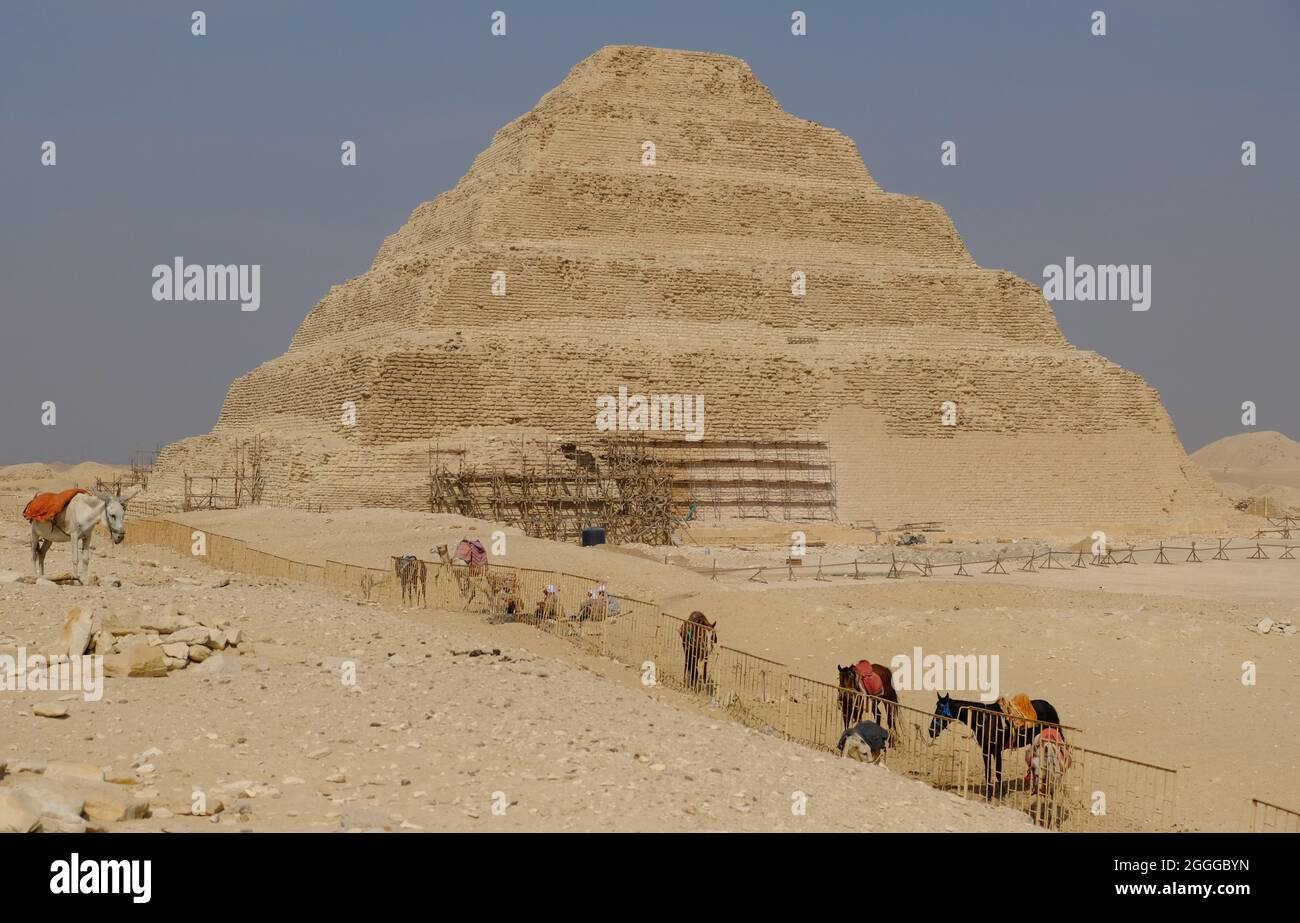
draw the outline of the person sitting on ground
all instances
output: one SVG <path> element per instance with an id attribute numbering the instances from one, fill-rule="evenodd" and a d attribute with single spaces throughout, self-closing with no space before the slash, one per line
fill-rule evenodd
<path id="1" fill-rule="evenodd" d="M 588 598 L 581 607 L 578 613 L 579 620 L 597 620 L 602 621 L 611 616 L 618 615 L 620 611 L 620 606 L 617 599 L 608 595 L 606 585 L 601 584 L 587 591 Z"/>
<path id="2" fill-rule="evenodd" d="M 565 612 L 555 585 L 549 583 L 545 588 L 542 600 L 536 606 L 536 616 L 540 619 L 556 620 L 565 618 Z"/>
<path id="3" fill-rule="evenodd" d="M 859 761 L 879 762 L 890 733 L 874 721 L 864 720 L 843 733 L 837 746 L 842 756 L 854 758 Z"/>
<path id="4" fill-rule="evenodd" d="M 577 616 L 578 620 L 582 621 L 603 619 L 605 614 L 603 603 L 598 597 L 595 589 L 589 589 L 587 592 L 587 599 L 583 602 L 578 611 Z"/>
<path id="5" fill-rule="evenodd" d="M 596 589 L 597 596 L 604 599 L 608 616 L 615 616 L 620 614 L 621 608 L 618 598 L 608 595 L 606 585 L 602 583 Z"/>
<path id="6" fill-rule="evenodd" d="M 1057 789 L 1065 772 L 1069 768 L 1071 761 L 1070 753 L 1057 729 L 1053 727 L 1047 727 L 1035 736 L 1025 755 L 1027 766 L 1025 782 L 1035 794 L 1053 794 Z"/>

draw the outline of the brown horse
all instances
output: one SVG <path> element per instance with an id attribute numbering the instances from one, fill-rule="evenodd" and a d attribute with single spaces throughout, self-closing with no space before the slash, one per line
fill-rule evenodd
<path id="1" fill-rule="evenodd" d="M 684 651 L 684 676 L 688 688 L 695 689 L 708 685 L 708 663 L 713 647 L 717 643 L 716 622 L 709 622 L 702 612 L 695 610 L 681 626 L 679 631 Z"/>
<path id="2" fill-rule="evenodd" d="M 408 554 L 402 557 L 393 557 L 394 569 L 400 585 L 404 604 L 408 602 L 414 605 L 427 605 L 426 585 L 427 579 L 427 568 L 426 563 L 413 555 Z"/>
<path id="3" fill-rule="evenodd" d="M 874 720 L 880 724 L 880 699 L 885 701 L 885 713 L 888 726 L 891 731 L 896 727 L 898 696 L 892 684 L 892 670 L 883 664 L 871 663 L 871 671 L 880 679 L 882 688 L 878 696 L 872 696 L 862 687 L 861 678 L 855 665 L 837 666 L 840 704 L 845 730 L 856 724 L 863 717 L 864 703 L 869 702 Z"/>

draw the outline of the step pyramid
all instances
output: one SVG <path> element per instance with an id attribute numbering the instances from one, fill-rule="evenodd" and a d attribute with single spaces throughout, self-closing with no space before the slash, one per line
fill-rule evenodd
<path id="1" fill-rule="evenodd" d="M 423 508 L 430 443 L 460 446 L 487 459 L 522 439 L 595 440 L 598 398 L 619 393 L 704 395 L 706 445 L 805 439 L 825 445 L 833 461 L 840 521 L 936 521 L 958 528 L 1041 528 L 1057 524 L 1167 523 L 1219 513 L 1226 502 L 1207 476 L 1188 460 L 1158 396 L 1139 376 L 1066 341 L 1038 288 L 1012 274 L 977 267 L 941 206 L 879 188 L 849 137 L 786 113 L 743 61 L 727 55 L 612 45 L 581 62 L 529 112 L 502 128 L 453 189 L 416 208 L 405 225 L 384 241 L 368 272 L 332 289 L 306 316 L 285 353 L 233 382 L 213 433 L 169 446 L 160 456 L 156 481 L 174 486 L 178 471 L 210 471 L 235 440 L 265 434 L 268 492 L 283 502 Z M 944 401 L 953 404 L 957 425 L 944 425 Z"/>

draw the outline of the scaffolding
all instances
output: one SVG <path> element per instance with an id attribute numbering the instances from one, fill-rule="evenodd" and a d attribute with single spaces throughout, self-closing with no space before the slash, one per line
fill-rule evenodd
<path id="1" fill-rule="evenodd" d="M 566 541 L 576 539 L 585 527 L 604 527 L 607 541 L 618 543 L 670 544 L 674 529 L 674 506 L 671 471 L 647 439 L 637 437 L 610 437 L 599 445 L 586 449 L 572 442 L 519 442 L 509 465 L 477 466 L 465 463 L 465 449 L 446 450 L 430 446 L 428 471 L 429 507 L 432 512 L 448 512 L 515 525 L 531 536 Z M 448 455 L 458 456 L 454 467 L 448 463 Z"/>
<path id="2" fill-rule="evenodd" d="M 95 483 L 95 490 L 110 492 L 115 495 L 121 495 L 125 490 L 137 485 L 146 490 L 154 462 L 162 447 L 158 446 L 150 453 L 139 449 L 133 453 L 128 472 L 116 476 L 109 481 L 97 476 Z"/>
<path id="3" fill-rule="evenodd" d="M 183 487 L 182 510 L 233 509 L 246 505 L 262 505 L 267 477 L 262 465 L 266 457 L 260 433 L 251 440 L 241 443 L 236 440 L 233 453 L 232 473 L 227 475 L 224 463 L 219 474 L 192 475 L 183 470 Z"/>
<path id="4" fill-rule="evenodd" d="M 518 443 L 507 464 L 476 466 L 466 462 L 466 449 L 429 446 L 428 509 L 519 525 L 528 535 L 565 540 L 573 539 L 584 526 L 604 526 L 609 542 L 671 543 L 675 524 L 694 521 L 711 511 L 717 520 L 727 517 L 797 520 L 836 520 L 835 470 L 825 440 L 810 438 L 687 442 L 638 434 L 611 436 L 591 446 L 556 440 Z"/>
<path id="5" fill-rule="evenodd" d="M 659 448 L 674 475 L 674 498 L 681 509 L 694 506 L 697 514 L 712 512 L 716 521 L 728 517 L 795 520 L 837 520 L 836 474 L 825 439 L 792 437 L 780 439 L 737 439 L 691 442 L 662 440 Z"/>

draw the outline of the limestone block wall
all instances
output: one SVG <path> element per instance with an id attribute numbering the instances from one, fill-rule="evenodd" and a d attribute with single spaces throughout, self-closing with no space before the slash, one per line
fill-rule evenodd
<path id="1" fill-rule="evenodd" d="M 598 322 L 633 317 L 648 324 L 707 319 L 814 331 L 860 327 L 927 326 L 948 329 L 954 337 L 986 335 L 1007 340 L 1057 346 L 1068 346 L 1037 289 L 1009 273 L 970 269 L 889 268 L 828 261 L 824 256 L 800 260 L 764 252 L 747 257 L 649 256 L 640 250 L 604 251 L 570 247 L 456 250 L 441 264 L 420 269 L 390 266 L 334 288 L 309 315 L 291 343 L 291 351 L 333 338 L 345 343 L 387 336 L 413 327 L 445 324 L 459 328 L 530 324 L 540 319 L 582 318 Z M 506 295 L 493 296 L 490 284 L 495 271 L 506 272 Z M 805 273 L 806 295 L 791 295 L 791 273 Z"/>

